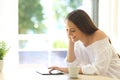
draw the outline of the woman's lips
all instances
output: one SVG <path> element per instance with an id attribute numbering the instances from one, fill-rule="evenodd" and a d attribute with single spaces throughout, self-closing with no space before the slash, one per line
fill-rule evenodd
<path id="1" fill-rule="evenodd" d="M 75 40 L 76 38 L 76 36 L 71 37 L 72 40 Z"/>

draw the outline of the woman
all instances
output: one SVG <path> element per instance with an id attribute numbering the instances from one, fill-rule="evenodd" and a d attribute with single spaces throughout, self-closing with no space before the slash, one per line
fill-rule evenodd
<path id="1" fill-rule="evenodd" d="M 120 79 L 120 60 L 117 53 L 115 51 L 111 44 L 111 43 L 107 35 L 102 31 L 96 27 L 86 12 L 82 11 L 84 10 L 77 9 L 68 14 L 65 21 L 66 25 L 66 29 L 69 40 L 69 45 L 67 54 L 66 59 L 67 62 L 69 66 L 72 65 L 80 66 L 80 70 L 79 73 L 82 74 L 94 74 L 106 76 L 111 77 L 115 79 Z M 54 70 L 58 70 L 62 71 L 66 73 L 68 73 L 68 68 L 66 67 L 67 68 L 62 67 L 52 66 L 53 67 L 49 67 L 50 71 L 50 72 Z"/>

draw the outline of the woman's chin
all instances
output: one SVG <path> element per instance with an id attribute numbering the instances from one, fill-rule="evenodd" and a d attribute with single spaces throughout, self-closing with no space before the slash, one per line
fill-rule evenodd
<path id="1" fill-rule="evenodd" d="M 72 38 L 72 42 L 75 42 L 79 40 L 73 39 Z"/>

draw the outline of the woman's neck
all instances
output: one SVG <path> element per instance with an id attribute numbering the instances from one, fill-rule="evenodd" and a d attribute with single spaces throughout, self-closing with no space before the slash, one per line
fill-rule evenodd
<path id="1" fill-rule="evenodd" d="M 92 43 L 92 39 L 93 39 L 92 35 L 85 35 L 85 38 L 84 36 L 82 41 L 85 47 L 86 46 L 87 46 L 91 44 Z"/>

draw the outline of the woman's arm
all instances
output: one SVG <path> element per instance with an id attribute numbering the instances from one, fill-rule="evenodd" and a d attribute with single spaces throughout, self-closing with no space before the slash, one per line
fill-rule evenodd
<path id="1" fill-rule="evenodd" d="M 54 66 L 47 68 L 50 69 L 49 73 L 50 73 L 54 70 L 58 70 L 64 72 L 65 73 L 69 73 L 68 68 L 69 67 L 61 67 Z M 80 66 L 79 70 L 79 74 L 82 74 L 82 70 Z"/>
<path id="2" fill-rule="evenodd" d="M 63 67 L 54 66 L 47 68 L 51 70 L 48 72 L 50 73 L 54 70 L 58 70 L 64 72 L 64 73 L 68 73 L 68 68 L 67 67 Z"/>
<path id="3" fill-rule="evenodd" d="M 68 50 L 66 58 L 67 62 L 73 62 L 75 59 L 76 58 L 74 52 L 74 42 L 71 41 L 71 39 L 69 39 Z"/>

